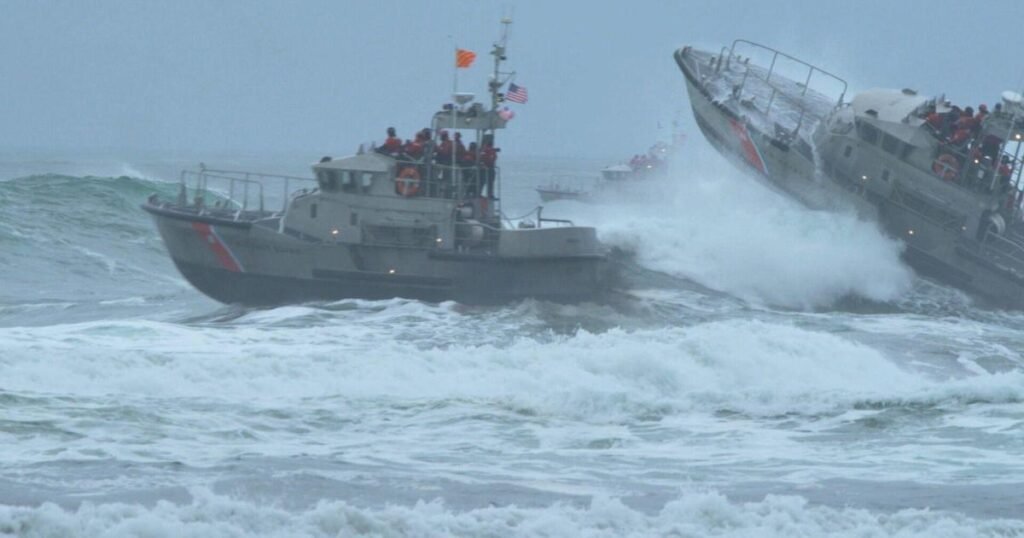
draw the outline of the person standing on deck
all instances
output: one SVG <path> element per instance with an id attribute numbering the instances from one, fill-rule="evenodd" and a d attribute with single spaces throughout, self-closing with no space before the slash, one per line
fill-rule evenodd
<path id="1" fill-rule="evenodd" d="M 377 149 L 378 152 L 387 155 L 395 156 L 401 153 L 403 146 L 401 139 L 396 136 L 396 131 L 394 127 L 389 127 L 387 130 L 387 137 L 382 146 Z"/>
<path id="2" fill-rule="evenodd" d="M 471 142 L 468 148 L 457 156 L 458 164 L 462 171 L 464 187 L 467 196 L 478 195 L 481 191 L 482 187 L 479 183 L 480 179 L 477 174 L 478 170 L 478 151 L 476 142 Z"/>
<path id="3" fill-rule="evenodd" d="M 480 196 L 484 196 L 483 191 L 486 186 L 487 197 L 494 199 L 495 197 L 494 186 L 496 173 L 495 169 L 497 157 L 497 153 L 501 149 L 493 147 L 493 134 L 489 134 L 484 136 L 480 150 L 479 160 L 483 168 L 483 177 Z"/>

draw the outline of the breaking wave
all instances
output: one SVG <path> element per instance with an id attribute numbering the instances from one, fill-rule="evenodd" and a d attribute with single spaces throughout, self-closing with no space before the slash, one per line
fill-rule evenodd
<path id="1" fill-rule="evenodd" d="M 761 501 L 740 503 L 715 492 L 684 493 L 654 512 L 636 510 L 618 498 L 594 497 L 587 505 L 557 504 L 529 509 L 512 505 L 456 510 L 439 501 L 369 508 L 327 499 L 305 509 L 295 510 L 240 500 L 195 488 L 190 503 L 177 504 L 161 500 L 151 507 L 120 503 L 96 504 L 87 501 L 75 509 L 65 509 L 49 502 L 36 508 L 0 506 L 0 535 L 77 537 L 182 536 L 226 537 L 255 536 L 333 537 L 338 536 L 426 537 L 441 536 L 491 537 L 506 536 L 526 537 L 539 536 L 635 537 L 660 536 L 777 537 L 810 536 L 936 538 L 974 536 L 1024 536 L 1024 521 L 1005 519 L 980 520 L 949 512 L 909 509 L 886 514 L 862 509 L 816 506 L 797 496 L 767 496 Z"/>
<path id="2" fill-rule="evenodd" d="M 179 288 L 160 240 L 147 216 L 138 206 L 154 191 L 171 196 L 175 191 L 175 184 L 130 177 L 80 177 L 49 174 L 0 181 L 0 241 L 0 268 L 5 274 L 5 285 L 0 295 L 5 301 L 4 309 L 15 309 L 21 312 L 36 305 L 73 303 L 86 298 L 97 300 L 121 299 L 125 290 L 133 284 L 144 293 L 157 293 Z"/>
<path id="3" fill-rule="evenodd" d="M 602 240 L 634 253 L 642 265 L 666 273 L 692 279 L 706 286 L 732 294 L 749 301 L 796 308 L 826 307 L 845 297 L 854 296 L 880 302 L 896 301 L 911 288 L 912 272 L 900 261 L 901 244 L 885 236 L 875 225 L 858 219 L 855 215 L 810 210 L 794 203 L 723 163 L 710 163 L 698 154 L 685 161 L 686 173 L 675 172 L 669 181 L 644 186 L 659 192 L 633 193 L 608 192 L 604 195 L 616 203 L 587 207 L 569 207 L 581 220 L 597 225 Z"/>
<path id="4" fill-rule="evenodd" d="M 0 329 L 5 348 L 0 367 L 6 390 L 27 393 L 57 393 L 90 398 L 114 394 L 127 398 L 215 398 L 238 402 L 288 403 L 297 398 L 343 398 L 350 401 L 469 402 L 479 405 L 527 410 L 532 414 L 600 422 L 690 413 L 727 411 L 757 417 L 834 414 L 861 408 L 1024 402 L 1024 375 L 1019 364 L 990 373 L 981 369 L 951 373 L 899 363 L 876 349 L 836 335 L 771 322 L 737 320 L 709 322 L 688 327 L 552 334 L 537 317 L 463 313 L 453 303 L 432 306 L 410 301 L 397 301 L 383 305 L 369 303 L 333 313 L 306 306 L 251 312 L 218 327 L 132 320 Z"/>

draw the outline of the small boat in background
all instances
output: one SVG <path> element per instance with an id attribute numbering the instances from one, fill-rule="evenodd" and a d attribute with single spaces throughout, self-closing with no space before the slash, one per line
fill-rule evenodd
<path id="1" fill-rule="evenodd" d="M 621 188 L 633 188 L 635 182 L 664 179 L 667 174 L 670 161 L 674 151 L 680 147 L 686 136 L 674 134 L 672 143 L 658 142 L 651 147 L 646 154 L 636 155 L 627 163 L 616 164 L 603 168 L 600 172 L 600 178 L 592 181 L 588 187 L 586 180 L 562 176 L 553 178 L 550 184 L 539 186 L 535 189 L 542 201 L 547 202 L 558 200 L 574 200 L 588 203 L 597 201 L 602 195 L 618 193 Z"/>

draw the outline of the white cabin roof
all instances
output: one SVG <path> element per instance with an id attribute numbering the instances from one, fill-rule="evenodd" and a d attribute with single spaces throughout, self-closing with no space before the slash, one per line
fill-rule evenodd
<path id="1" fill-rule="evenodd" d="M 870 110 L 877 112 L 876 120 L 884 122 L 904 123 L 908 116 L 929 100 L 929 98 L 914 94 L 909 94 L 904 91 L 885 89 L 874 89 L 859 93 L 852 101 L 851 106 L 858 117 L 864 115 Z M 919 122 L 911 125 L 917 126 Z"/>
<path id="2" fill-rule="evenodd" d="M 931 144 L 934 138 L 920 127 L 926 122 L 921 112 L 927 103 L 933 103 L 937 99 L 921 96 L 906 90 L 876 89 L 862 92 L 855 96 L 850 105 L 857 118 L 869 118 L 883 131 L 909 144 L 922 147 Z M 939 111 L 947 110 L 944 105 L 939 105 Z M 866 114 L 870 110 L 878 114 Z"/>
<path id="3" fill-rule="evenodd" d="M 365 153 L 336 159 L 326 162 L 322 162 L 314 164 L 313 169 L 326 169 L 353 170 L 373 172 L 388 172 L 394 159 L 374 152 Z"/>

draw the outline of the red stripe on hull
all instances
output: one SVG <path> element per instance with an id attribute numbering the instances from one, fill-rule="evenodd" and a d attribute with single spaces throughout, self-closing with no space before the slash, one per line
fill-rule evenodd
<path id="1" fill-rule="evenodd" d="M 217 235 L 210 224 L 198 222 L 192 222 L 192 227 L 214 254 L 224 269 L 234 272 L 243 272 L 240 264 L 235 258 L 228 248 Z"/>
<path id="2" fill-rule="evenodd" d="M 761 157 L 759 152 L 753 142 L 745 125 L 735 120 L 730 118 L 729 123 L 740 140 L 742 147 L 744 156 L 748 163 L 763 174 L 768 175 L 765 165 Z"/>

